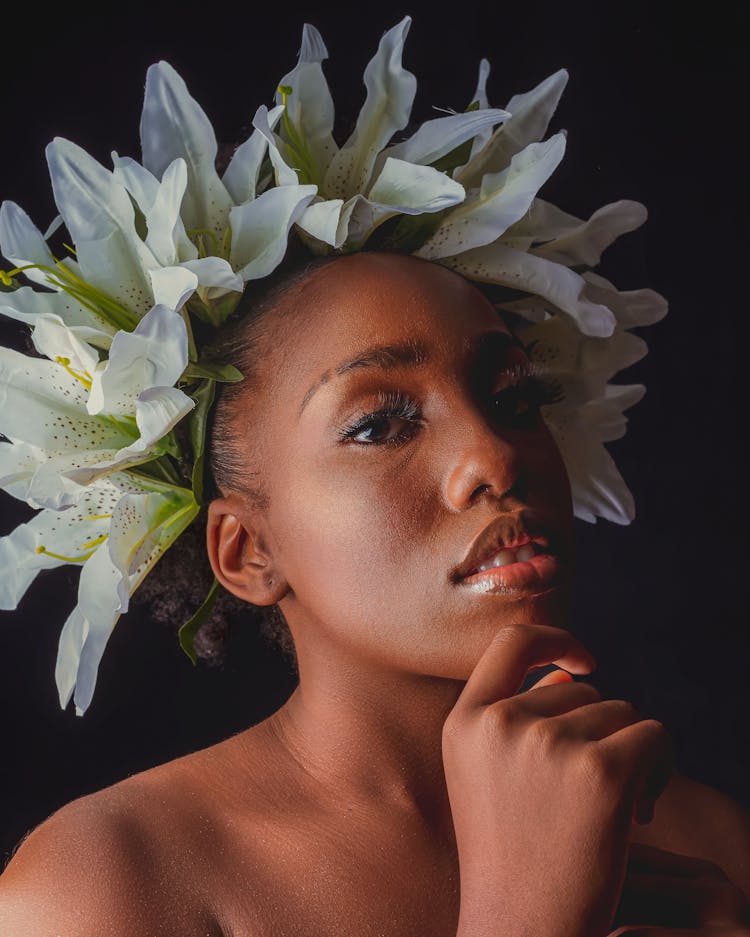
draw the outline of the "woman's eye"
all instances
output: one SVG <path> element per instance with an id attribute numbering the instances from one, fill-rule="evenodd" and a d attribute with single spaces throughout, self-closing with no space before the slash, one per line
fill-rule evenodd
<path id="1" fill-rule="evenodd" d="M 528 395 L 522 387 L 509 387 L 492 396 L 491 411 L 494 418 L 507 422 L 512 422 L 521 427 L 527 427 L 535 425 L 537 420 L 540 416 L 539 402 L 534 394 Z"/>
<path id="2" fill-rule="evenodd" d="M 403 418 L 391 415 L 382 415 L 371 419 L 365 424 L 360 426 L 349 438 L 357 442 L 377 444 L 387 444 L 401 441 L 411 435 L 413 429 L 408 428 L 409 424 Z M 400 424 L 407 424 L 402 426 L 399 432 L 394 432 L 394 425 L 397 430 Z"/>
<path id="3" fill-rule="evenodd" d="M 418 403 L 401 392 L 390 392 L 381 395 L 378 409 L 364 415 L 341 431 L 339 436 L 346 442 L 362 443 L 368 445 L 381 445 L 398 444 L 405 441 L 416 433 L 421 414 Z"/>

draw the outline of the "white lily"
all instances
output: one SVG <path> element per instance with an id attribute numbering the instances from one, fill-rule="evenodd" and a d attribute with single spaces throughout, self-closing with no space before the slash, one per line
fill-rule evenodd
<path id="1" fill-rule="evenodd" d="M 565 136 L 562 131 L 542 141 L 568 78 L 566 70 L 559 70 L 527 93 L 512 97 L 507 106 L 512 116 L 480 145 L 473 147 L 468 163 L 456 169 L 453 177 L 469 188 L 465 203 L 446 213 L 436 231 L 413 253 L 424 258 L 436 260 L 473 280 L 504 286 L 541 297 L 560 314 L 568 316 L 585 335 L 604 337 L 612 335 L 616 320 L 608 307 L 589 296 L 584 279 L 572 267 L 582 263 L 583 255 L 593 266 L 604 248 L 624 231 L 632 230 L 645 220 L 643 205 L 624 201 L 600 210 L 586 224 L 537 197 L 538 190 L 558 165 L 565 149 Z M 485 85 L 490 63 L 482 60 L 477 100 L 486 105 Z"/>
<path id="2" fill-rule="evenodd" d="M 599 263 L 604 250 L 623 234 L 633 231 L 646 221 L 647 213 L 643 204 L 629 200 L 621 200 L 598 209 L 586 222 L 541 199 L 535 198 L 524 216 L 495 241 L 483 247 L 441 258 L 441 262 L 475 280 L 508 286 L 537 296 L 508 306 L 533 321 L 541 321 L 540 309 L 569 317 L 586 336 L 607 337 L 613 334 L 618 326 L 617 316 L 609 301 L 618 295 L 613 286 L 606 292 L 592 288 L 591 271 L 579 272 L 581 268 L 594 267 Z"/>
<path id="3" fill-rule="evenodd" d="M 54 196 L 61 216 L 44 236 L 19 206 L 7 200 L 0 209 L 0 251 L 16 268 L 0 274 L 8 286 L 19 273 L 53 292 L 40 293 L 27 286 L 0 296 L 0 313 L 34 325 L 42 315 L 57 316 L 90 343 L 106 349 L 115 329 L 132 330 L 142 316 L 157 303 L 178 309 L 192 296 L 191 309 L 217 325 L 236 307 L 247 280 L 265 276 L 277 266 L 285 253 L 289 229 L 316 195 L 315 185 L 295 186 L 258 193 L 256 183 L 266 148 L 265 138 L 257 131 L 237 150 L 226 173 L 226 186 L 214 169 L 217 144 L 210 122 L 175 70 L 164 61 L 149 68 L 141 127 L 144 166 L 113 153 L 114 172 L 105 168 L 74 143 L 57 137 L 46 149 Z M 46 240 L 63 222 L 73 243 L 75 259 L 57 260 Z"/>
<path id="4" fill-rule="evenodd" d="M 503 109 L 488 109 L 426 121 L 413 136 L 399 144 L 387 146 L 394 134 L 407 126 L 416 91 L 416 78 L 401 65 L 403 46 L 412 18 L 408 16 L 384 34 L 363 75 L 367 93 L 354 130 L 340 149 L 333 138 L 334 106 L 321 64 L 329 55 L 318 30 L 305 23 L 297 66 L 280 80 L 276 96 L 277 108 L 270 112 L 260 108 L 253 125 L 266 136 L 278 186 L 309 180 L 318 186 L 318 196 L 298 221 L 298 227 L 309 236 L 311 248 L 322 253 L 329 246 L 351 250 L 360 248 L 379 225 L 392 216 L 434 214 L 464 201 L 465 189 L 447 174 L 432 165 L 471 138 L 510 116 Z M 278 132 L 272 131 L 280 108 L 284 109 Z"/>
<path id="5" fill-rule="evenodd" d="M 113 338 L 108 359 L 100 362 L 96 353 L 61 322 L 42 317 L 34 330 L 35 347 L 50 359 L 30 357 L 0 346 L 0 431 L 13 442 L 29 444 L 4 450 L 0 487 L 11 482 L 31 506 L 60 510 L 79 502 L 87 485 L 108 474 L 155 458 L 171 449 L 170 431 L 196 404 L 174 385 L 187 365 L 187 334 L 183 317 L 165 306 L 156 306 L 142 319 L 133 333 L 118 331 Z"/>
<path id="6" fill-rule="evenodd" d="M 186 168 L 186 185 L 180 201 L 177 246 L 186 267 L 197 272 L 201 265 L 214 267 L 220 262 L 227 265 L 242 288 L 246 281 L 265 276 L 275 268 L 284 256 L 290 227 L 298 220 L 317 192 L 315 185 L 307 184 L 259 191 L 258 176 L 266 151 L 266 138 L 257 130 L 237 148 L 223 177 L 219 177 L 215 167 L 217 144 L 212 126 L 206 114 L 190 94 L 184 81 L 168 63 L 161 61 L 148 69 L 141 124 L 142 165 L 116 159 L 116 171 L 146 216 L 155 209 L 157 180 L 164 179 L 176 161 Z M 213 303 L 239 287 L 214 283 L 211 292 L 197 291 L 205 309 L 195 309 L 213 321 L 222 321 L 237 302 L 226 304 L 214 315 Z M 183 253 L 192 248 L 194 252 L 190 258 Z"/>
<path id="7" fill-rule="evenodd" d="M 6 283 L 19 272 L 53 292 L 36 293 L 28 287 L 2 294 L 0 312 L 33 325 L 42 315 L 58 316 L 84 339 L 105 349 L 115 329 L 131 330 L 155 303 L 163 303 L 177 310 L 195 290 L 220 285 L 241 292 L 242 284 L 225 261 L 216 258 L 213 267 L 182 262 L 176 251 L 162 251 L 165 232 L 173 223 L 174 203 L 181 201 L 187 180 L 184 165 L 176 164 L 159 187 L 160 196 L 148 217 L 149 232 L 145 241 L 140 237 L 134 204 L 121 181 L 78 146 L 58 137 L 46 149 L 52 184 L 60 215 L 75 246 L 75 259 L 57 260 L 27 214 L 16 204 L 7 200 L 0 208 L 0 250 L 17 268 L 2 275 Z"/>
<path id="8" fill-rule="evenodd" d="M 63 511 L 43 510 L 0 540 L 0 609 L 15 609 L 40 570 L 67 564 L 81 565 L 77 604 L 61 630 L 55 674 L 62 709 L 66 707 L 75 688 L 76 713 L 81 716 L 89 706 L 94 691 L 99 664 L 110 635 L 120 615 L 128 610 L 130 596 L 169 546 L 194 519 L 199 509 L 190 490 L 172 486 L 129 472 L 116 472 L 87 485 L 77 505 Z M 5 449 L 16 448 L 6 444 L 0 445 L 0 464 Z"/>
<path id="9" fill-rule="evenodd" d="M 529 355 L 543 377 L 559 386 L 561 399 L 542 408 L 543 416 L 558 445 L 569 475 L 575 516 L 593 523 L 598 516 L 620 524 L 630 523 L 635 516 L 634 499 L 603 442 L 622 438 L 628 421 L 623 412 L 639 401 L 646 391 L 642 384 L 623 385 L 607 383 L 616 373 L 640 360 L 648 351 L 644 340 L 627 329 L 652 324 L 666 315 L 667 305 L 663 297 L 651 290 L 619 292 L 607 280 L 594 274 L 585 273 L 585 289 L 591 297 L 605 304 L 617 323 L 610 337 L 594 337 L 583 334 L 575 323 L 538 297 L 499 304 L 497 308 L 517 315 L 513 330 L 527 347 Z"/>

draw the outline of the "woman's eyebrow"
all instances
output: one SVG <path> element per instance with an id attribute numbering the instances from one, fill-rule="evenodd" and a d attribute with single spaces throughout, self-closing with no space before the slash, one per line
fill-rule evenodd
<path id="1" fill-rule="evenodd" d="M 404 342 L 373 346 L 323 372 L 307 391 L 301 401 L 297 416 L 298 420 L 306 405 L 317 390 L 332 379 L 356 368 L 369 368 L 376 367 L 386 370 L 406 365 L 417 366 L 427 362 L 429 358 L 426 346 L 422 343 L 414 340 Z M 490 350 L 495 353 L 505 354 L 510 347 L 515 346 L 525 350 L 523 343 L 512 333 L 499 330 L 494 330 L 479 335 L 474 344 L 475 354 Z"/>

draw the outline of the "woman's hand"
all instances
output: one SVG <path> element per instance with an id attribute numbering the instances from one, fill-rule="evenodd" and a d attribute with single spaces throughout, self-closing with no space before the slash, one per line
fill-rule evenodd
<path id="1" fill-rule="evenodd" d="M 633 843 L 630 848 L 625 882 L 610 937 L 627 934 L 633 937 L 743 937 L 750 937 L 750 904 L 739 887 L 734 885 L 719 866 L 707 860 L 677 854 L 651 846 Z"/>
<path id="2" fill-rule="evenodd" d="M 596 664 L 591 654 L 566 630 L 549 626 L 517 624 L 500 629 L 480 659 L 445 722 L 443 732 L 443 760 L 457 843 L 461 880 L 460 937 L 554 937 L 602 937 L 610 930 L 625 876 L 630 823 L 650 821 L 654 804 L 671 775 L 671 746 L 662 724 L 639 716 L 629 702 L 603 699 L 595 688 L 558 671 L 547 675 L 525 692 L 517 693 L 529 669 L 553 663 L 576 674 L 589 673 Z"/>

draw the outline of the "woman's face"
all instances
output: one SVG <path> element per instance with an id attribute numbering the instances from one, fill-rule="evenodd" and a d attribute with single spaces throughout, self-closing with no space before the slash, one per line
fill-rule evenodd
<path id="1" fill-rule="evenodd" d="M 529 414 L 526 393 L 503 389 L 512 381 L 503 370 L 529 361 L 494 309 L 476 288 L 446 268 L 408 256 L 361 253 L 345 257 L 311 274 L 272 317 L 264 373 L 268 382 L 252 401 L 252 420 L 246 431 L 248 459 L 260 456 L 269 499 L 261 520 L 263 539 L 273 558 L 273 577 L 287 586 L 280 604 L 294 636 L 300 663 L 308 645 L 320 653 L 354 658 L 375 667 L 466 679 L 494 634 L 506 621 L 567 625 L 573 550 L 571 497 L 567 475 L 556 446 L 532 400 Z M 454 573 L 483 529 L 502 516 L 507 541 L 525 530 L 545 534 L 559 549 L 557 576 L 510 589 L 485 576 L 478 586 L 456 581 Z M 367 413 L 391 410 L 365 422 Z M 372 352 L 394 345 L 398 350 Z"/>

